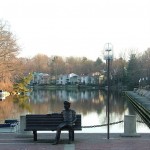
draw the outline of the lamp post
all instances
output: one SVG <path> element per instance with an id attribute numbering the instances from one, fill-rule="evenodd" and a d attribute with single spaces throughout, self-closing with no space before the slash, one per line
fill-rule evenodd
<path id="1" fill-rule="evenodd" d="M 110 133 L 109 128 L 109 124 L 110 120 L 109 115 L 110 111 L 109 113 L 109 102 L 110 88 L 110 62 L 113 58 L 112 48 L 112 44 L 111 43 L 107 43 L 105 44 L 104 59 L 106 60 L 107 70 L 107 87 L 108 85 L 107 94 L 107 139 L 109 139 L 109 131 Z"/>

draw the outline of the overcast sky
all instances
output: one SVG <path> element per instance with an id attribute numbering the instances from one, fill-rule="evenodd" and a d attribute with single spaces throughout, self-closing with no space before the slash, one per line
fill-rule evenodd
<path id="1" fill-rule="evenodd" d="M 9 22 L 11 29 L 16 36 L 18 40 L 18 42 L 22 49 L 20 56 L 28 57 L 32 57 L 38 53 L 42 53 L 50 56 L 52 55 L 82 57 L 84 56 L 90 59 L 96 60 L 97 57 L 102 57 L 102 52 L 104 48 L 105 43 L 110 43 L 113 45 L 113 49 L 115 57 L 118 57 L 120 53 L 123 53 L 128 50 L 133 49 L 143 52 L 150 46 L 150 0 L 0 0 L 0 19 L 2 19 Z"/>

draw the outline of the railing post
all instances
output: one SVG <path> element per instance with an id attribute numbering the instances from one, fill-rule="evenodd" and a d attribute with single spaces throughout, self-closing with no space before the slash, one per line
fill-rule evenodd
<path id="1" fill-rule="evenodd" d="M 17 135 L 23 137 L 21 136 L 26 136 L 24 137 L 29 136 L 33 136 L 32 132 L 30 131 L 24 131 L 24 130 L 26 127 L 26 116 L 20 116 L 20 122 L 19 127 L 19 131 Z"/>
<path id="2" fill-rule="evenodd" d="M 140 136 L 140 135 L 136 133 L 136 116 L 134 115 L 125 115 L 124 118 L 124 134 L 121 134 L 121 136 L 129 137 Z"/>

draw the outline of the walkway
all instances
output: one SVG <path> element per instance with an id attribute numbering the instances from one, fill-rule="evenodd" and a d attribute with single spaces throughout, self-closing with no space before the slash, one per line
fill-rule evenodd
<path id="1" fill-rule="evenodd" d="M 73 144 L 67 144 L 68 134 L 63 133 L 61 136 L 60 144 L 56 145 L 52 145 L 55 134 L 51 133 L 51 134 L 46 133 L 42 134 L 38 134 L 38 141 L 34 142 L 32 137 L 30 136 L 25 136 L 23 137 L 14 133 L 0 133 L 0 150 L 150 150 L 150 134 L 143 134 L 142 133 L 140 137 L 121 137 L 120 134 L 110 134 L 110 140 L 106 139 L 107 135 L 106 134 L 96 133 L 98 134 L 92 133 L 75 133 L 75 140 Z"/>
<path id="2" fill-rule="evenodd" d="M 125 92 L 128 93 L 126 94 L 130 96 L 144 107 L 146 108 L 144 109 L 148 109 L 146 110 L 150 111 L 150 96 L 149 94 L 149 98 L 143 95 L 141 95 L 136 92 L 130 91 Z M 150 93 L 148 92 L 147 92 L 148 94 Z"/>
<path id="3" fill-rule="evenodd" d="M 137 111 L 139 115 L 145 124 L 150 128 L 150 99 L 147 97 L 139 95 L 137 92 L 130 91 L 126 91 L 125 93 L 128 97 L 130 102 L 131 102 L 134 107 L 136 111 L 136 113 Z M 150 93 L 148 92 L 147 92 L 148 94 Z"/>

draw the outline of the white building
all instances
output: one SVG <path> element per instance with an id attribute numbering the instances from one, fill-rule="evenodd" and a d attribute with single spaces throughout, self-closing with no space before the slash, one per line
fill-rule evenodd
<path id="1" fill-rule="evenodd" d="M 50 75 L 45 73 L 40 73 L 34 72 L 33 75 L 33 80 L 30 82 L 34 84 L 40 84 L 38 85 L 43 84 L 49 84 Z"/>
<path id="2" fill-rule="evenodd" d="M 68 82 L 71 84 L 75 84 L 79 83 L 79 79 L 80 79 L 78 75 L 73 73 L 71 73 L 70 75 L 69 73 L 69 78 Z"/>
<path id="3" fill-rule="evenodd" d="M 95 84 L 95 78 L 92 76 L 82 76 L 80 77 L 81 79 L 81 84 L 86 84 L 84 85 L 91 84 Z"/>
<path id="4" fill-rule="evenodd" d="M 60 75 L 57 81 L 57 84 L 62 85 L 66 85 L 68 81 L 68 75 L 66 74 L 64 75 Z"/>
<path id="5" fill-rule="evenodd" d="M 80 77 L 76 74 L 72 73 L 70 74 L 60 75 L 57 81 L 57 84 L 65 85 L 68 84 L 75 84 L 79 83 L 80 79 Z"/>

